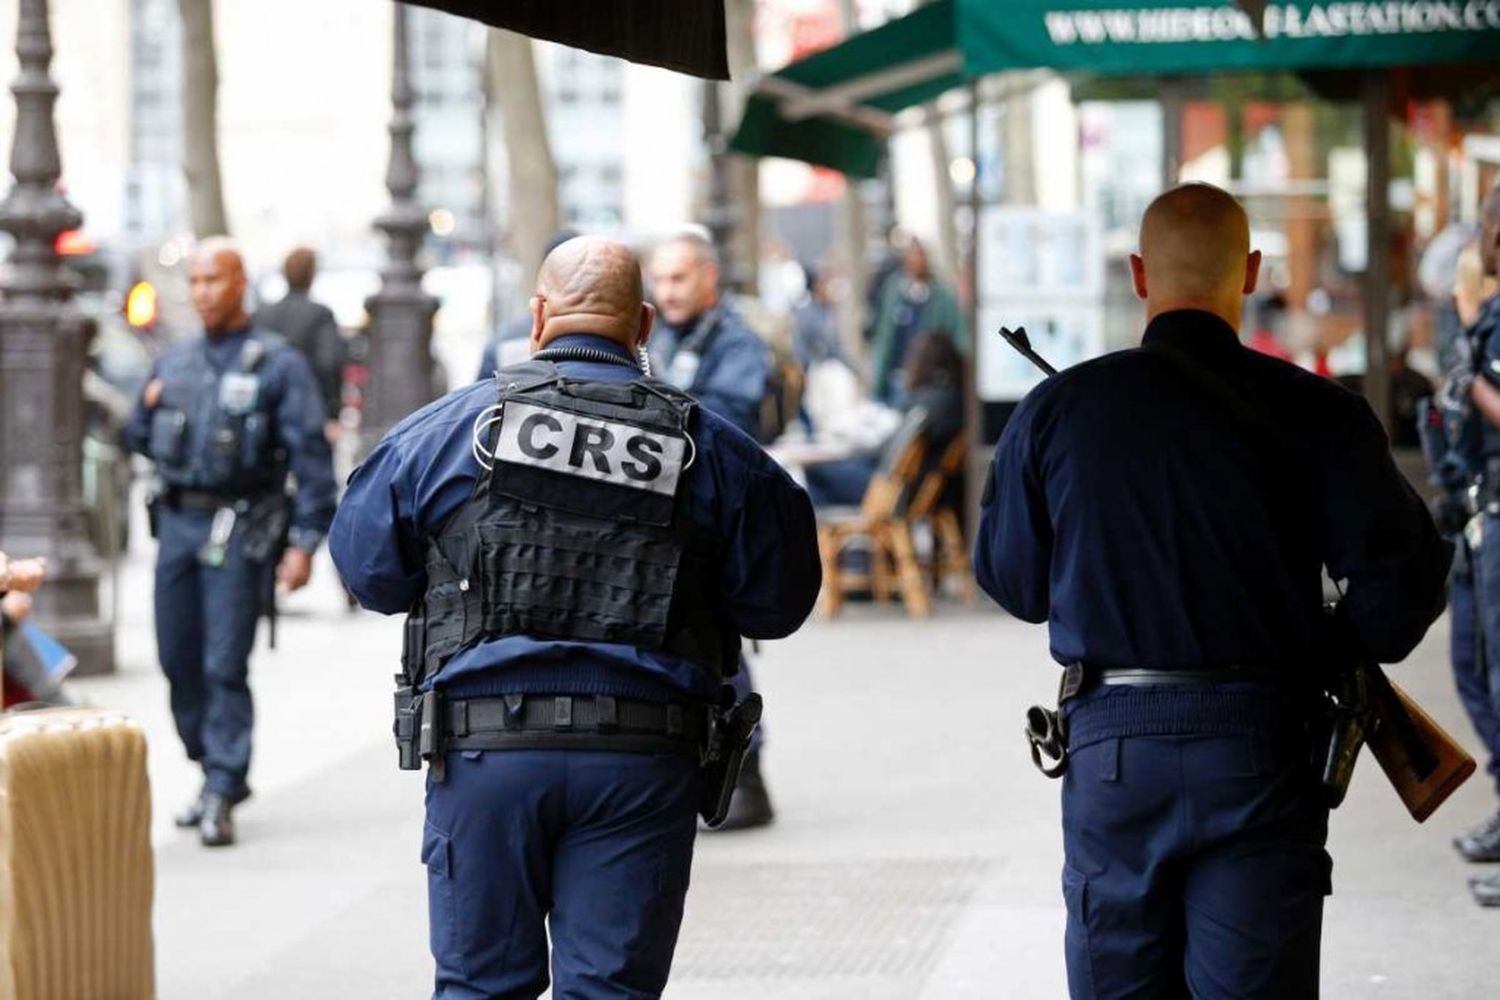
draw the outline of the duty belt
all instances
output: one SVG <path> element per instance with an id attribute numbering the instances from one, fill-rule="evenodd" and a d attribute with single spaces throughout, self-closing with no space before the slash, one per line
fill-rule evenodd
<path id="1" fill-rule="evenodd" d="M 1034 764 L 1046 777 L 1059 778 L 1066 769 L 1068 754 L 1067 728 L 1062 710 L 1067 703 L 1095 684 L 1111 686 L 1200 685 L 1272 680 L 1278 675 L 1268 667 L 1231 665 L 1212 668 L 1106 668 L 1080 662 L 1067 665 L 1061 678 L 1056 709 L 1035 705 L 1027 710 L 1025 734 Z"/>
<path id="2" fill-rule="evenodd" d="M 449 699 L 434 690 L 419 694 L 405 686 L 397 688 L 394 730 L 402 769 L 418 769 L 422 760 L 428 761 L 434 780 L 443 781 L 447 752 L 455 750 L 580 750 L 678 754 L 698 758 L 708 741 L 710 709 L 706 706 L 645 701 L 609 696 L 547 696 L 512 694 L 501 697 Z"/>

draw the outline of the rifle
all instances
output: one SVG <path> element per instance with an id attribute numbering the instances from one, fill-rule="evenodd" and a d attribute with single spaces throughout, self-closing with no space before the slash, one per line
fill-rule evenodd
<path id="1" fill-rule="evenodd" d="M 1327 744 L 1319 765 L 1325 801 L 1333 809 L 1344 799 L 1361 746 L 1367 745 L 1411 816 L 1423 823 L 1476 769 L 1475 759 L 1405 693 L 1389 680 L 1379 664 L 1363 659 L 1350 659 L 1323 690 Z M 1239 393 L 1210 370 L 1173 350 L 1157 353 L 1206 392 L 1220 400 L 1232 416 L 1255 433 L 1256 440 L 1276 440 L 1280 436 Z M 1034 351 L 1023 328 L 998 330 L 1004 340 L 1049 376 L 1058 372 Z M 1359 648 L 1351 633 L 1336 636 L 1335 649 L 1345 653 Z"/>

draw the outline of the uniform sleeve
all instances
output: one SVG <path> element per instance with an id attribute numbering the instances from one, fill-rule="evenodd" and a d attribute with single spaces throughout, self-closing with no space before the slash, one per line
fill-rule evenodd
<path id="1" fill-rule="evenodd" d="M 815 517 L 808 495 L 772 460 L 749 442 L 745 442 L 746 467 L 726 470 L 722 478 L 740 480 L 739 484 L 725 483 L 723 510 L 731 517 L 727 549 L 721 580 L 726 608 L 739 634 L 752 639 L 775 639 L 791 634 L 803 623 L 815 605 L 821 585 L 821 567 Z"/>
<path id="2" fill-rule="evenodd" d="M 159 376 L 159 364 L 154 362 L 123 429 L 122 437 L 126 447 L 131 451 L 149 457 L 150 445 L 150 429 L 153 411 L 145 405 L 145 388 Z"/>
<path id="3" fill-rule="evenodd" d="M 321 395 L 307 361 L 298 352 L 286 350 L 279 353 L 278 360 L 282 376 L 282 391 L 276 406 L 276 432 L 289 460 L 289 469 L 296 481 L 296 494 L 291 526 L 291 543 L 298 548 L 312 553 L 327 532 L 335 507 L 336 489 L 331 452 L 323 431 L 324 410 Z"/>
<path id="4" fill-rule="evenodd" d="M 1441 539 L 1425 505 L 1395 466 L 1384 432 L 1370 407 L 1360 399 L 1356 411 L 1320 461 L 1324 501 L 1322 528 L 1325 541 L 1324 560 L 1333 579 L 1346 581 L 1342 605 L 1366 653 L 1382 663 L 1399 662 L 1411 652 L 1444 606 L 1446 577 L 1451 563 L 1452 548 Z"/>
<path id="5" fill-rule="evenodd" d="M 1050 611 L 1050 578 L 1054 536 L 1034 436 L 1034 405 L 1027 399 L 1015 410 L 998 444 L 985 487 L 975 545 L 974 564 L 977 582 L 996 602 L 1019 619 L 1033 623 L 1046 622 Z"/>
<path id="6" fill-rule="evenodd" d="M 406 611 L 425 590 L 426 582 L 421 537 L 415 521 L 415 493 L 412 483 L 412 468 L 398 440 L 387 436 L 352 474 L 329 531 L 329 549 L 342 581 L 364 608 L 388 614 Z"/>
<path id="7" fill-rule="evenodd" d="M 722 354 L 701 384 L 695 386 L 694 394 L 702 405 L 730 422 L 753 438 L 759 437 L 760 428 L 760 407 L 766 392 L 769 366 L 765 345 L 751 332 L 734 338 L 722 348 Z"/>
<path id="8" fill-rule="evenodd" d="M 486 393 L 481 397 L 456 395 L 441 399 L 405 419 L 378 444 L 350 478 L 329 532 L 329 549 L 343 582 L 364 608 L 387 614 L 406 612 L 426 589 L 425 557 L 426 539 L 472 495 L 480 470 L 470 451 L 470 429 L 474 416 L 491 397 Z"/>

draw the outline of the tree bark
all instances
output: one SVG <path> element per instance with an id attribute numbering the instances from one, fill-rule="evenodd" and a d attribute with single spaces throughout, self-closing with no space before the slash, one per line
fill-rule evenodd
<path id="1" fill-rule="evenodd" d="M 758 159 L 731 154 L 727 159 L 726 170 L 730 203 L 736 210 L 731 257 L 739 267 L 743 293 L 753 295 L 757 292 L 761 221 Z M 732 79 L 723 119 L 727 128 L 740 121 L 748 94 L 749 83 L 758 68 L 754 31 L 755 0 L 726 0 L 726 26 L 729 63 Z"/>
<path id="2" fill-rule="evenodd" d="M 223 195 L 217 132 L 217 101 L 218 73 L 214 34 L 212 0 L 178 0 L 182 24 L 183 75 L 181 96 L 184 136 L 184 171 L 188 192 L 190 214 L 195 236 L 200 239 L 230 233 Z"/>
<path id="3" fill-rule="evenodd" d="M 865 352 L 863 328 L 866 321 L 865 308 L 868 291 L 869 275 L 866 258 L 867 224 L 859 178 L 846 177 L 847 186 L 841 206 L 837 244 L 837 258 L 846 275 L 845 294 L 839 309 L 839 333 L 847 355 L 862 371 Z M 842 27 L 847 38 L 857 32 L 855 0 L 841 0 Z"/>
<path id="4" fill-rule="evenodd" d="M 941 115 L 935 102 L 927 107 L 926 121 L 938 207 L 938 226 L 936 251 L 934 255 L 942 273 L 949 281 L 956 283 L 960 275 L 960 252 L 956 218 L 956 204 L 950 172 L 950 155 Z"/>
<path id="5" fill-rule="evenodd" d="M 561 226 L 557 169 L 547 132 L 542 95 L 537 73 L 532 39 L 516 33 L 494 29 L 488 32 L 486 51 L 487 86 L 502 118 L 502 133 L 509 163 L 508 183 L 511 248 L 522 267 L 522 290 L 532 289 L 546 246 Z"/>
<path id="6" fill-rule="evenodd" d="M 1014 74 L 1009 77 L 1004 130 L 1004 203 L 1012 205 L 1034 206 L 1037 201 L 1037 194 L 1032 106 L 1035 87 L 1024 74 Z"/>

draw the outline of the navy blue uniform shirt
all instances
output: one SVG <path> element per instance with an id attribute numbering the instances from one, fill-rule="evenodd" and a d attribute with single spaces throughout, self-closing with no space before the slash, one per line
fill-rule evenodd
<path id="1" fill-rule="evenodd" d="M 271 440 L 286 455 L 287 471 L 295 478 L 296 494 L 290 532 L 291 545 L 308 552 L 316 551 L 332 520 L 336 491 L 331 454 L 323 429 L 325 406 L 309 362 L 297 351 L 282 344 L 269 349 L 257 371 L 259 386 L 254 408 L 271 417 Z M 211 336 L 198 336 L 173 345 L 154 363 L 147 383 L 162 377 L 164 370 L 180 366 L 188 352 L 203 352 L 211 369 L 221 376 L 239 362 L 250 329 Z M 146 406 L 143 391 L 124 429 L 124 441 L 131 450 L 150 457 L 153 409 Z M 215 489 L 215 484 L 196 481 L 190 473 L 188 480 L 170 484 L 193 489 Z M 157 471 L 170 481 L 174 472 L 159 467 Z"/>
<path id="2" fill-rule="evenodd" d="M 427 541 L 474 492 L 481 470 L 471 450 L 474 419 L 499 399 L 496 382 L 491 378 L 450 394 L 397 424 L 353 474 L 334 521 L 329 545 L 344 582 L 366 608 L 390 614 L 407 611 L 426 589 L 424 562 Z M 689 428 L 697 453 L 684 482 L 694 523 L 715 533 L 722 543 L 719 595 L 725 619 L 744 637 L 772 639 L 793 633 L 811 611 L 820 586 L 821 572 L 812 506 L 804 493 L 751 439 L 700 405 Z M 432 681 L 455 696 L 531 693 L 602 694 L 650 699 L 690 696 L 716 701 L 718 681 L 702 666 L 673 655 L 620 644 L 592 643 L 522 635 L 489 638 L 452 656 Z M 621 382 L 640 378 L 633 368 L 604 363 L 563 361 L 558 369 L 569 378 Z M 549 347 L 584 346 L 630 358 L 624 347 L 601 337 L 560 336 Z"/>
<path id="3" fill-rule="evenodd" d="M 1365 651 L 1383 663 L 1402 660 L 1441 611 L 1451 550 L 1439 537 L 1425 506 L 1394 466 L 1381 425 L 1361 397 L 1292 365 L 1242 347 L 1232 327 L 1206 312 L 1178 311 L 1156 317 L 1143 339 L 1173 345 L 1234 384 L 1279 431 L 1278 446 L 1294 442 L 1294 453 L 1270 455 L 1242 422 L 1168 360 L 1142 349 L 1123 350 L 1079 365 L 1043 382 L 1018 406 L 998 445 L 976 544 L 975 567 L 979 582 L 1003 607 L 1026 622 L 1049 622 L 1052 656 L 1061 663 L 1083 661 L 1106 667 L 1184 668 L 1247 664 L 1316 669 L 1321 600 L 1321 566 L 1345 586 L 1344 604 Z"/>
<path id="4" fill-rule="evenodd" d="M 653 355 L 661 360 L 656 374 L 694 397 L 705 407 L 729 421 L 752 438 L 760 434 L 760 411 L 772 372 L 770 350 L 728 303 L 722 302 L 681 328 L 663 322 L 652 341 Z"/>

